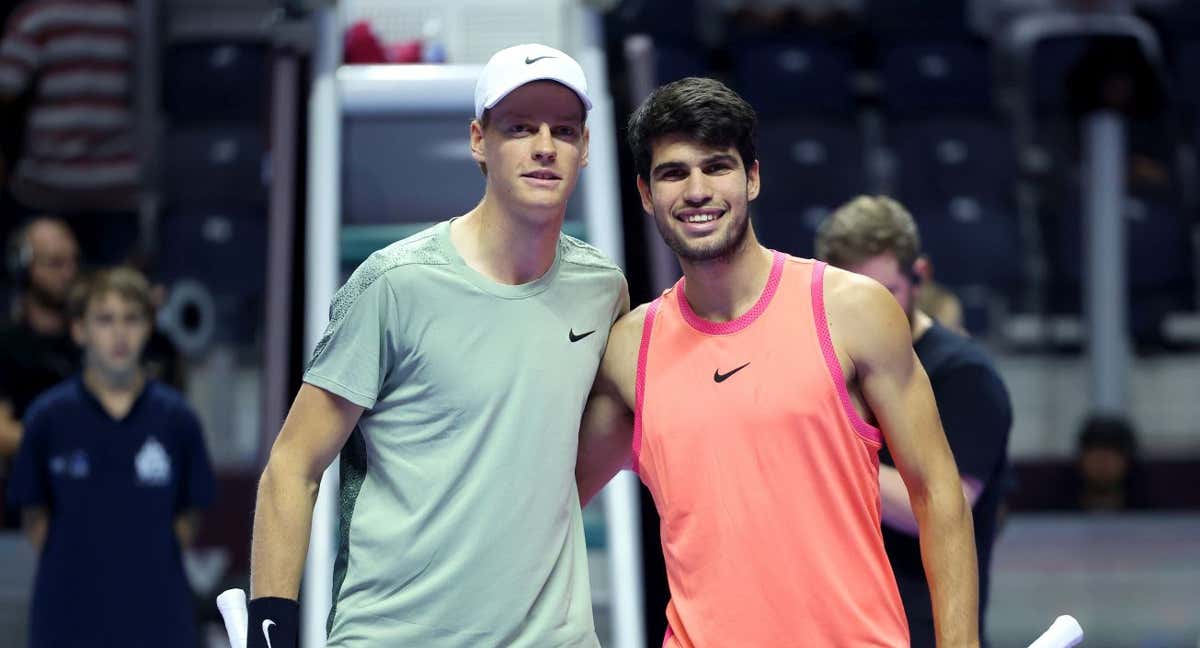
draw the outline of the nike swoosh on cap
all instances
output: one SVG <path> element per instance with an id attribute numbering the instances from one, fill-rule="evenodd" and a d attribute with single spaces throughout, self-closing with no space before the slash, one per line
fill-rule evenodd
<path id="1" fill-rule="evenodd" d="M 525 64 L 529 65 L 534 63 L 543 59 L 556 58 L 556 56 L 550 55 L 543 55 L 545 56 L 531 57 L 525 57 Z"/>

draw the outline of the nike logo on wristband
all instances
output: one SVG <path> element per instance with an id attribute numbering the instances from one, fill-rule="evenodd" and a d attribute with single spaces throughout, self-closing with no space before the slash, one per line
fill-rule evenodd
<path id="1" fill-rule="evenodd" d="M 272 619 L 268 619 L 263 621 L 262 626 L 262 630 L 267 644 L 267 648 L 273 648 L 272 645 L 271 638 L 269 630 L 271 626 L 276 624 Z"/>

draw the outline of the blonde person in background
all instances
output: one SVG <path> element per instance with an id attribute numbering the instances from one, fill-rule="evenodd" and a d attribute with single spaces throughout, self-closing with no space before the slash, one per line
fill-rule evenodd
<path id="1" fill-rule="evenodd" d="M 921 254 L 919 233 L 913 217 L 895 200 L 882 196 L 861 196 L 838 208 L 818 229 L 815 255 L 831 264 L 871 278 L 886 288 L 906 315 L 911 331 L 914 350 L 928 376 L 945 434 L 960 474 L 962 492 L 971 506 L 978 571 L 980 636 L 984 638 L 984 624 L 988 593 L 990 559 L 1004 493 L 1004 481 L 1008 469 L 1007 446 L 1012 420 L 1012 409 L 1007 390 L 988 356 L 975 342 L 938 323 L 917 306 L 930 267 Z M 919 529 L 915 506 L 897 468 L 903 457 L 896 457 L 887 441 L 880 455 L 879 474 L 885 544 L 904 604 L 913 647 L 934 646 L 936 602 L 923 565 L 924 529 Z"/>

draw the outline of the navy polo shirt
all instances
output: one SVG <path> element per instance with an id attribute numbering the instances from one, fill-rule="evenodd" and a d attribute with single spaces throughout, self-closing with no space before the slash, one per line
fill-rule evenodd
<path id="1" fill-rule="evenodd" d="M 197 643 L 192 600 L 173 523 L 179 513 L 209 505 L 214 496 L 214 481 L 198 420 L 179 392 L 157 381 L 148 381 L 125 419 L 113 420 L 78 376 L 56 385 L 33 402 L 24 419 L 24 434 L 12 473 L 8 497 L 13 508 L 46 507 L 49 521 L 46 541 L 39 560 L 31 612 L 30 648 L 89 646 L 193 646 Z"/>

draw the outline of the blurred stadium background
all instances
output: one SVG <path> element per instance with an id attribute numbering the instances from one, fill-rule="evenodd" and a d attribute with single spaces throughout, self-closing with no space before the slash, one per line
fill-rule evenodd
<path id="1" fill-rule="evenodd" d="M 336 286 L 371 251 L 471 207 L 483 186 L 465 142 L 475 70 L 496 48 L 532 40 L 560 47 L 582 60 L 599 100 L 592 116 L 593 160 L 568 211 L 567 228 L 622 260 L 636 304 L 675 280 L 678 270 L 640 209 L 620 125 L 653 86 L 688 75 L 716 76 L 742 93 L 759 111 L 763 193 L 752 209 L 755 226 L 765 244 L 800 256 L 811 256 L 815 227 L 829 211 L 859 193 L 887 193 L 906 203 L 918 221 L 938 280 L 960 301 L 963 327 L 990 350 L 1011 392 L 1016 416 L 1009 449 L 1012 465 L 1006 523 L 997 542 L 989 623 L 992 646 L 1023 646 L 1060 612 L 1073 612 L 1088 632 L 1087 646 L 1192 647 L 1200 645 L 1200 318 L 1197 307 L 1200 206 L 1200 2 L 1189 0 L 410 0 L 137 0 L 135 105 L 144 175 L 134 221 L 102 226 L 134 228 L 151 276 L 168 291 L 159 326 L 181 357 L 183 385 L 202 418 L 220 492 L 188 557 L 189 576 L 213 647 L 224 641 L 212 599 L 222 588 L 246 585 L 255 482 Z M 606 647 L 638 648 L 662 641 L 665 587 L 652 502 L 628 479 L 586 512 L 597 626 Z M 1076 497 L 1079 430 L 1096 413 L 1123 415 L 1136 432 L 1138 497 L 1128 511 L 1083 511 Z M 22 646 L 34 558 L 18 534 L 0 533 L 0 635 L 4 645 Z M 1115 278 L 1088 265 L 1099 215 L 1109 214 L 1123 268 Z M 4 108 L 0 139 L 6 161 L 18 153 L 24 120 L 21 100 Z M 0 226 L 4 234 L 32 211 L 7 196 Z M 1098 327 L 1096 312 L 1116 314 L 1118 327 Z M 106 253 L 101 237 L 83 240 L 84 249 Z"/>

